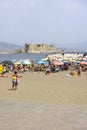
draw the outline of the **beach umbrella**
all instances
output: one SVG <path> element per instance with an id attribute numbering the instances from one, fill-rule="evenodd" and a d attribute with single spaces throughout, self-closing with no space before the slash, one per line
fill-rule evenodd
<path id="1" fill-rule="evenodd" d="M 18 61 L 13 64 L 18 65 L 22 64 L 22 63 Z"/>
<path id="2" fill-rule="evenodd" d="M 66 60 L 62 60 L 63 63 L 70 63 L 70 61 Z"/>
<path id="3" fill-rule="evenodd" d="M 79 64 L 81 62 L 77 60 L 76 59 L 75 64 Z"/>
<path id="4" fill-rule="evenodd" d="M 83 65 L 87 65 L 87 62 L 83 61 L 81 61 L 80 64 Z"/>
<path id="5" fill-rule="evenodd" d="M 46 65 L 48 63 L 45 61 L 41 60 L 36 63 Z"/>
<path id="6" fill-rule="evenodd" d="M 75 60 L 74 59 L 70 59 L 70 62 L 75 62 Z"/>
<path id="7" fill-rule="evenodd" d="M 65 65 L 71 65 L 71 62 L 69 61 L 64 61 L 66 60 L 62 61 L 64 64 Z"/>
<path id="8" fill-rule="evenodd" d="M 86 62 L 87 62 L 86 58 L 85 60 L 82 60 Z"/>
<path id="9" fill-rule="evenodd" d="M 25 61 L 24 60 L 23 65 L 31 65 L 31 62 L 29 61 Z"/>
<path id="10" fill-rule="evenodd" d="M 52 64 L 56 66 L 60 65 L 64 65 L 64 63 L 59 61 L 53 61 L 53 63 Z"/>
<path id="11" fill-rule="evenodd" d="M 7 65 L 12 65 L 14 63 L 10 60 L 6 60 L 2 62 L 4 63 L 2 64 Z"/>
<path id="12" fill-rule="evenodd" d="M 15 64 L 16 60 L 11 60 L 13 64 L 14 62 Z"/>

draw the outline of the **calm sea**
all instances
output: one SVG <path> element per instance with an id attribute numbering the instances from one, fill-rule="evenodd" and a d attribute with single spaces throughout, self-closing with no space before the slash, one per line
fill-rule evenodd
<path id="1" fill-rule="evenodd" d="M 17 60 L 17 61 L 25 59 L 30 59 L 34 61 L 41 60 L 41 59 L 46 57 L 47 53 L 36 53 L 38 54 L 34 53 L 27 53 L 23 54 L 0 54 L 0 61 L 9 60 Z"/>
<path id="2" fill-rule="evenodd" d="M 41 60 L 41 59 L 46 57 L 48 55 L 52 53 L 25 53 L 23 54 L 0 54 L 0 62 L 6 60 L 17 60 L 17 61 L 25 59 L 30 59 L 34 61 Z M 87 55 L 87 52 L 79 52 L 83 54 L 84 53 L 86 53 Z M 72 52 L 67 52 L 70 53 Z"/>

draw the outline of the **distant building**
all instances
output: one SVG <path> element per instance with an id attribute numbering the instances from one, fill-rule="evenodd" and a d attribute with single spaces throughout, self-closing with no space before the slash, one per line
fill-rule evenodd
<path id="1" fill-rule="evenodd" d="M 34 53 L 47 52 L 55 52 L 56 51 L 56 47 L 54 45 L 42 44 L 44 43 L 40 44 L 30 43 L 31 44 L 26 43 L 25 46 L 25 53 Z"/>

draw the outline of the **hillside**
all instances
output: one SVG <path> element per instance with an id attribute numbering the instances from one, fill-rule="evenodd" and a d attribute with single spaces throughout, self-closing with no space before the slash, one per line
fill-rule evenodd
<path id="1" fill-rule="evenodd" d="M 0 53 L 5 53 L 12 52 L 16 50 L 24 48 L 22 47 L 24 46 L 14 44 L 12 43 L 13 44 L 5 42 L 0 42 Z"/>

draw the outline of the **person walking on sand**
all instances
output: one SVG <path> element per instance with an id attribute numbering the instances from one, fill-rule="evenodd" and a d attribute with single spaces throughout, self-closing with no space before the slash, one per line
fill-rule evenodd
<path id="1" fill-rule="evenodd" d="M 17 87 L 19 82 L 19 78 L 23 77 L 22 76 L 18 76 L 17 71 L 14 71 L 14 74 L 12 76 L 12 90 L 15 89 L 13 90 L 17 90 Z"/>

